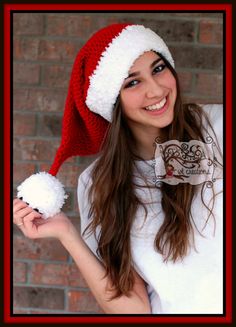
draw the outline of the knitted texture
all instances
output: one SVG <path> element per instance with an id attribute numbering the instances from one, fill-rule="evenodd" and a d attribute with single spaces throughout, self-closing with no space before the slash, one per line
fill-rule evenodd
<path id="1" fill-rule="evenodd" d="M 83 156 L 95 154 L 99 152 L 103 140 L 109 123 L 102 117 L 94 113 L 87 107 L 85 102 L 88 88 L 90 84 L 89 78 L 95 69 L 100 59 L 101 54 L 105 49 L 114 36 L 119 34 L 120 32 L 127 24 L 115 24 L 107 28 L 105 28 L 93 35 L 81 49 L 78 54 L 74 63 L 72 71 L 63 119 L 61 144 L 57 152 L 52 166 L 49 173 L 53 175 L 56 175 L 62 163 L 68 158 L 72 156 Z"/>
<path id="2" fill-rule="evenodd" d="M 60 167 L 65 160 L 72 156 L 84 156 L 98 153 L 105 136 L 109 123 L 112 119 L 114 105 L 119 94 L 121 86 L 124 80 L 128 75 L 129 69 L 137 58 L 146 51 L 153 50 L 163 55 L 170 63 L 174 68 L 174 61 L 165 43 L 158 35 L 148 28 L 141 25 L 119 24 L 113 24 L 102 29 L 95 33 L 80 50 L 73 66 L 63 119 L 61 144 L 58 150 L 53 164 L 49 172 L 51 175 L 56 175 Z"/>
<path id="3" fill-rule="evenodd" d="M 48 218 L 55 215 L 55 214 L 59 213 L 65 201 L 68 197 L 65 193 L 63 186 L 57 178 L 45 172 L 40 172 L 32 175 L 23 182 L 17 189 L 18 190 L 17 197 L 22 198 L 25 202 L 29 203 L 29 207 L 33 208 L 37 208 L 42 215 L 42 218 Z"/>
<path id="4" fill-rule="evenodd" d="M 150 51 L 154 51 L 160 54 L 174 67 L 174 62 L 169 50 L 164 41 L 154 32 L 152 30 L 141 25 L 129 25 L 122 29 L 121 33 L 112 39 L 112 40 L 101 55 L 101 57 L 95 70 L 90 78 L 90 83 L 86 100 L 86 103 L 90 110 L 102 116 L 111 123 L 113 116 L 113 109 L 124 80 L 128 77 L 130 69 L 137 58 L 141 56 L 145 52 Z"/>
<path id="5" fill-rule="evenodd" d="M 119 24 L 113 24 L 100 30 L 91 37 L 78 53 L 73 66 L 69 86 L 65 107 L 62 125 L 62 130 L 61 143 L 58 149 L 49 173 L 53 176 L 57 175 L 59 169 L 65 160 L 73 156 L 83 156 L 95 154 L 99 152 L 107 131 L 109 124 L 112 120 L 114 105 L 119 94 L 122 83 L 128 75 L 129 70 L 137 58 L 146 51 L 153 50 L 162 54 L 174 67 L 174 62 L 170 53 L 164 42 L 157 34 L 141 25 Z M 41 174 L 28 179 L 24 186 L 20 185 L 21 197 L 33 208 L 38 208 L 43 213 L 45 218 L 58 212 L 61 208 L 65 199 L 63 187 L 62 185 L 59 200 L 52 194 L 58 191 L 58 184 L 54 184 L 53 179 L 49 179 L 47 174 Z M 36 196 L 30 196 L 34 189 L 36 190 Z M 49 194 L 51 189 L 52 195 Z M 38 187 L 34 186 L 38 183 Z"/>

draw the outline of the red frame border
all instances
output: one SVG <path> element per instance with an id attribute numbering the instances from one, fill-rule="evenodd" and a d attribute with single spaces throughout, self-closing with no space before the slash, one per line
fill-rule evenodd
<path id="1" fill-rule="evenodd" d="M 232 22 L 232 4 L 5 4 L 4 7 L 4 108 L 4 193 L 5 197 L 4 216 L 4 304 L 4 321 L 7 323 L 61 323 L 123 323 L 185 323 L 232 323 L 232 124 Z M 226 108 L 226 146 L 225 153 L 227 157 L 225 171 L 226 173 L 225 178 L 225 199 L 227 199 L 227 204 L 225 210 L 227 219 L 226 226 L 226 254 L 227 254 L 225 271 L 226 309 L 225 316 L 165 316 L 103 316 L 43 316 L 11 316 L 10 311 L 10 292 L 11 288 L 10 271 L 12 262 L 10 257 L 11 249 L 11 223 L 10 214 L 11 198 L 10 194 L 11 172 L 11 132 L 10 128 L 11 116 L 10 110 L 11 96 L 11 76 L 10 39 L 11 34 L 10 25 L 10 15 L 12 11 L 18 11 L 23 10 L 27 11 L 68 10 L 95 10 L 99 11 L 106 10 L 136 10 L 140 11 L 145 10 L 159 10 L 165 10 L 188 11 L 193 10 L 205 11 L 209 10 L 224 11 L 226 16 L 225 23 L 227 39 L 225 40 L 226 50 L 225 64 L 226 84 L 225 104 Z"/>

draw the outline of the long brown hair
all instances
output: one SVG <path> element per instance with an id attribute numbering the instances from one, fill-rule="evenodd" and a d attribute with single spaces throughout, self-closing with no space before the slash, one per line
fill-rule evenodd
<path id="1" fill-rule="evenodd" d="M 134 281 L 130 241 L 130 232 L 138 206 L 144 206 L 147 216 L 147 209 L 136 194 L 133 180 L 134 162 L 137 156 L 134 152 L 135 146 L 135 140 L 123 114 L 119 96 L 114 109 L 113 119 L 107 131 L 100 155 L 95 164 L 92 171 L 92 185 L 89 192 L 91 222 L 86 230 L 93 232 L 96 236 L 96 230 L 99 226 L 100 232 L 97 239 L 98 245 L 97 252 L 103 262 L 106 273 L 109 277 L 116 292 L 115 297 L 126 294 L 132 289 Z M 157 233 L 155 240 L 156 250 L 163 255 L 164 260 L 170 260 L 174 261 L 184 258 L 189 248 L 191 236 L 193 236 L 193 223 L 191 217 L 191 206 L 195 190 L 193 185 L 186 183 L 181 183 L 175 186 L 164 183 L 161 187 L 162 195 L 162 207 L 165 217 L 162 225 Z M 174 139 L 181 141 L 188 141 L 192 139 L 203 140 L 202 127 L 202 108 L 195 104 L 182 105 L 178 77 L 175 71 L 166 60 L 162 58 L 176 79 L 177 91 L 177 97 L 174 110 L 174 118 L 172 124 L 163 129 L 163 135 L 167 140 Z"/>

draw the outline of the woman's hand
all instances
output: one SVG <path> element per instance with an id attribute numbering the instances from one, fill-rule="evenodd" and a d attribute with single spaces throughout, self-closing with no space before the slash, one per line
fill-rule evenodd
<path id="1" fill-rule="evenodd" d="M 42 218 L 42 215 L 33 209 L 28 206 L 25 202 L 18 199 L 14 199 L 13 204 L 13 222 L 19 227 L 26 237 L 33 239 L 39 238 L 52 237 L 56 238 L 62 241 L 66 238 L 73 237 L 78 237 L 78 234 L 73 225 L 66 215 L 62 212 L 54 216 L 47 219 Z"/>

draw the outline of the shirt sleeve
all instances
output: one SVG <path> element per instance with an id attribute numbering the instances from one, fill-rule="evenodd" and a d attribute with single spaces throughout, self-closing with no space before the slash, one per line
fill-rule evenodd
<path id="1" fill-rule="evenodd" d="M 222 155 L 223 153 L 223 109 L 224 109 L 222 104 L 206 104 L 208 105 L 203 105 L 203 109 L 207 114 L 214 130 Z M 209 132 L 211 135 L 210 131 Z"/>
<path id="2" fill-rule="evenodd" d="M 77 192 L 78 205 L 79 209 L 80 217 L 80 225 L 81 235 L 82 237 L 93 253 L 97 256 L 97 246 L 98 248 L 97 240 L 94 233 L 91 233 L 90 230 L 85 231 L 88 226 L 91 222 L 92 216 L 91 218 L 89 213 L 90 209 L 90 204 L 89 197 L 88 195 L 91 184 L 92 183 L 90 174 L 91 172 L 91 164 L 79 177 L 78 181 Z M 98 235 L 99 231 L 97 228 L 96 235 Z"/>

